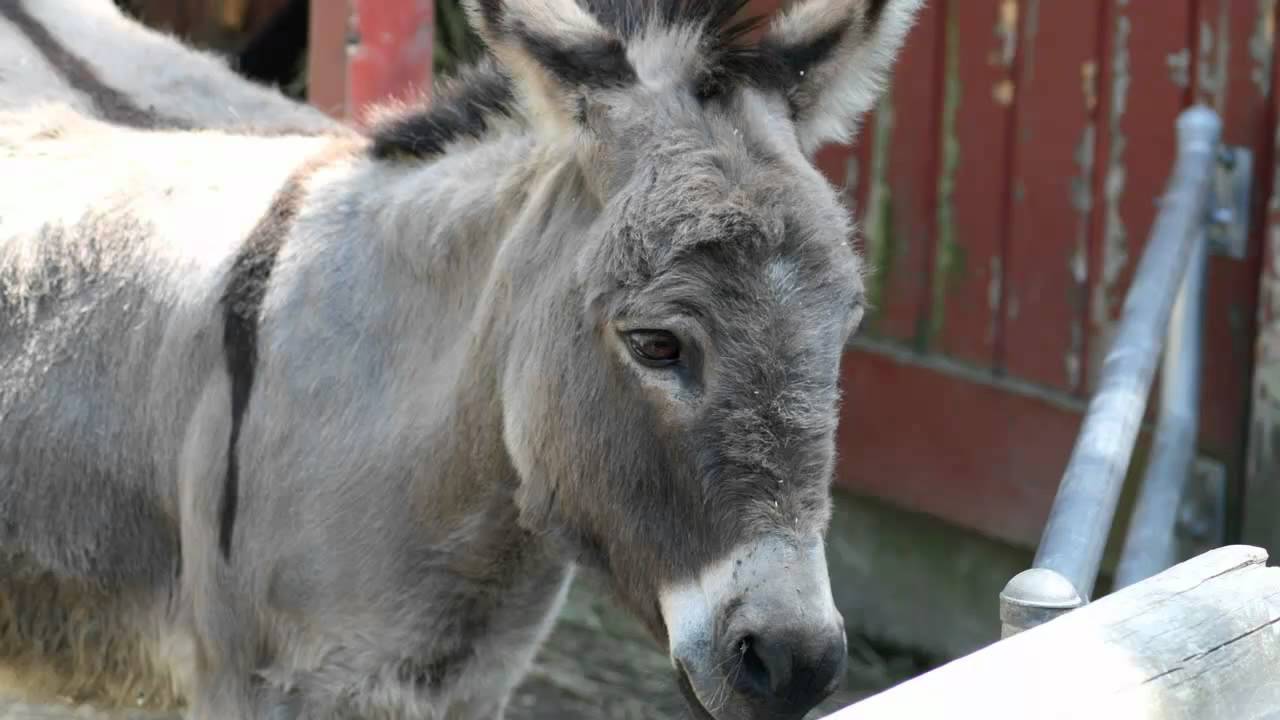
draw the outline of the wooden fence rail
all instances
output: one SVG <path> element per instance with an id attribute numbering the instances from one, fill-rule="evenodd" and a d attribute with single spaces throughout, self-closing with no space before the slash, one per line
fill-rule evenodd
<path id="1" fill-rule="evenodd" d="M 1213 550 L 1047 623 L 990 646 L 828 716 L 825 720 L 871 720 L 911 718 L 968 718 L 1022 720 L 1123 718 L 1127 720 L 1258 720 L 1280 716 L 1280 568 L 1266 567 L 1267 552 L 1251 546 L 1231 546 Z"/>

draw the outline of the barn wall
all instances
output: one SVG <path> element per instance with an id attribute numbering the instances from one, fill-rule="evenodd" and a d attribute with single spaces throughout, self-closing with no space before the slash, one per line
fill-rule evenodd
<path id="1" fill-rule="evenodd" d="M 1193 101 L 1208 103 L 1224 115 L 1226 141 L 1254 148 L 1259 166 L 1269 168 L 1275 122 L 1272 105 L 1276 0 L 931 0 L 896 69 L 892 89 L 853 147 L 827 148 L 820 161 L 827 174 L 845 189 L 861 223 L 863 245 L 876 270 L 871 292 L 877 308 L 845 364 L 846 405 L 840 433 L 840 484 L 1028 548 L 1037 542 L 1147 235 L 1173 158 L 1175 116 Z M 1262 212 L 1271 183 L 1268 169 L 1255 181 L 1255 230 L 1245 259 L 1214 258 L 1211 262 L 1201 444 L 1203 455 L 1228 473 L 1237 510 L 1243 479 L 1263 239 Z"/>
<path id="2" fill-rule="evenodd" d="M 312 0 L 310 43 L 308 58 L 309 101 L 331 115 L 358 123 L 365 119 L 364 111 L 373 103 L 391 98 L 407 99 L 431 87 L 435 13 L 433 0 L 327 0 L 323 4 Z"/>
<path id="3" fill-rule="evenodd" d="M 1275 166 L 1280 150 L 1280 127 L 1277 127 L 1271 156 L 1267 160 L 1265 169 L 1272 171 L 1269 200 L 1265 208 L 1264 245 L 1257 318 L 1259 323 L 1256 349 L 1249 442 L 1246 470 L 1244 541 L 1267 547 L 1274 558 L 1280 549 L 1280 524 L 1276 520 L 1280 499 L 1280 197 L 1275 192 L 1280 186 L 1280 167 Z M 1280 99 L 1273 94 L 1271 101 L 1273 127 L 1280 112 Z M 1272 63 L 1272 87 L 1280 87 L 1280 63 Z"/>

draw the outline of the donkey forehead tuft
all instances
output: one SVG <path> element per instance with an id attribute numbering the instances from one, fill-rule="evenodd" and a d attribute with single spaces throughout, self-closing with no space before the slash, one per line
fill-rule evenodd
<path id="1" fill-rule="evenodd" d="M 650 49 L 664 55 L 668 71 L 693 70 L 688 79 L 699 99 L 715 98 L 732 87 L 746 85 L 779 89 L 795 74 L 793 59 L 783 49 L 756 42 L 755 31 L 764 27 L 769 17 L 746 13 L 750 0 L 561 0 L 585 11 L 605 31 L 601 36 L 578 38 L 539 35 L 522 28 L 515 29 L 526 49 L 563 82 L 579 87 L 626 87 L 640 79 L 628 61 L 628 50 L 649 40 Z M 679 45 L 694 40 L 696 60 L 690 67 L 683 53 L 663 50 L 663 38 L 679 38 Z M 500 20 L 502 11 L 496 8 L 494 17 Z M 480 0 L 483 6 L 495 3 Z"/>
<path id="2" fill-rule="evenodd" d="M 697 57 L 695 74 L 690 79 L 698 98 L 715 97 L 731 87 L 745 85 L 773 89 L 783 87 L 794 72 L 788 57 L 777 48 L 759 45 L 753 36 L 768 23 L 768 16 L 747 14 L 748 0 L 654 0 L 650 2 L 631 0 L 577 0 L 607 28 L 630 44 L 643 39 L 653 39 L 665 35 L 697 40 Z M 666 54 L 667 62 L 678 64 L 681 54 L 659 44 L 651 49 Z"/>
<path id="3" fill-rule="evenodd" d="M 624 38 L 633 38 L 650 30 L 670 28 L 677 29 L 696 27 L 713 34 L 745 33 L 758 21 L 751 19 L 740 19 L 750 0 L 652 0 L 648 2 L 637 2 L 633 0 L 579 0 L 602 24 Z M 725 35 L 727 41 L 737 39 L 733 34 Z M 735 19 L 741 20 L 738 24 L 734 24 Z"/>
<path id="4" fill-rule="evenodd" d="M 763 181 L 732 182 L 722 174 L 669 165 L 649 168 L 616 203 L 605 252 L 615 255 L 611 267 L 621 285 L 630 287 L 645 286 L 680 268 L 701 267 L 717 275 L 738 275 L 779 256 L 808 269 L 808 277 L 827 276 L 828 270 L 856 281 L 860 261 L 848 238 L 848 215 L 838 206 L 828 207 L 818 193 L 806 193 L 797 188 L 787 189 L 784 176 L 766 172 Z M 679 271 L 687 279 L 698 276 Z"/>

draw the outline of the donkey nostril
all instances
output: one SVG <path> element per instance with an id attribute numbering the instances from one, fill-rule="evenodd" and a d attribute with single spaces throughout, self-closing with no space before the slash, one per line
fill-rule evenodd
<path id="1" fill-rule="evenodd" d="M 781 717 L 799 717 L 813 708 L 832 693 L 845 673 L 847 657 L 844 638 L 836 627 L 806 628 L 783 627 L 732 635 L 738 639 L 727 648 L 728 660 L 722 667 L 723 677 L 750 702 L 760 709 Z"/>
<path id="2" fill-rule="evenodd" d="M 740 659 L 742 671 L 742 678 L 749 689 L 757 694 L 767 693 L 770 687 L 767 668 L 760 657 L 756 654 L 753 637 L 748 635 L 742 638 L 736 646 Z"/>
<path id="3" fill-rule="evenodd" d="M 741 683 L 742 689 L 757 695 L 777 695 L 790 683 L 791 669 L 791 654 L 785 646 L 778 648 L 756 636 L 746 635 L 738 642 L 737 647 L 741 662 Z"/>

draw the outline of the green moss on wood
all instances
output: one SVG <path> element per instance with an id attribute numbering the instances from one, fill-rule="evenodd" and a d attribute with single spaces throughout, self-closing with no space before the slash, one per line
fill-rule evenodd
<path id="1" fill-rule="evenodd" d="M 896 250 L 892 193 L 888 177 L 888 171 L 894 122 L 894 106 L 891 92 L 885 95 L 875 114 L 867 210 L 863 223 L 867 259 L 870 264 L 866 290 L 870 312 L 867 322 L 868 331 L 875 332 L 879 315 L 883 307 L 887 280 L 892 275 Z"/>
<path id="2" fill-rule="evenodd" d="M 919 349 L 924 350 L 935 345 L 945 323 L 947 294 L 965 275 L 967 260 L 964 249 L 956 241 L 954 203 L 955 180 L 960 160 L 960 145 L 957 133 L 957 121 L 962 92 L 958 49 L 959 38 L 954 10 L 947 18 L 946 39 L 946 60 L 941 135 L 941 159 L 938 183 L 937 229 L 934 270 L 931 289 L 931 301 L 927 317 L 923 318 L 916 340 Z"/>

